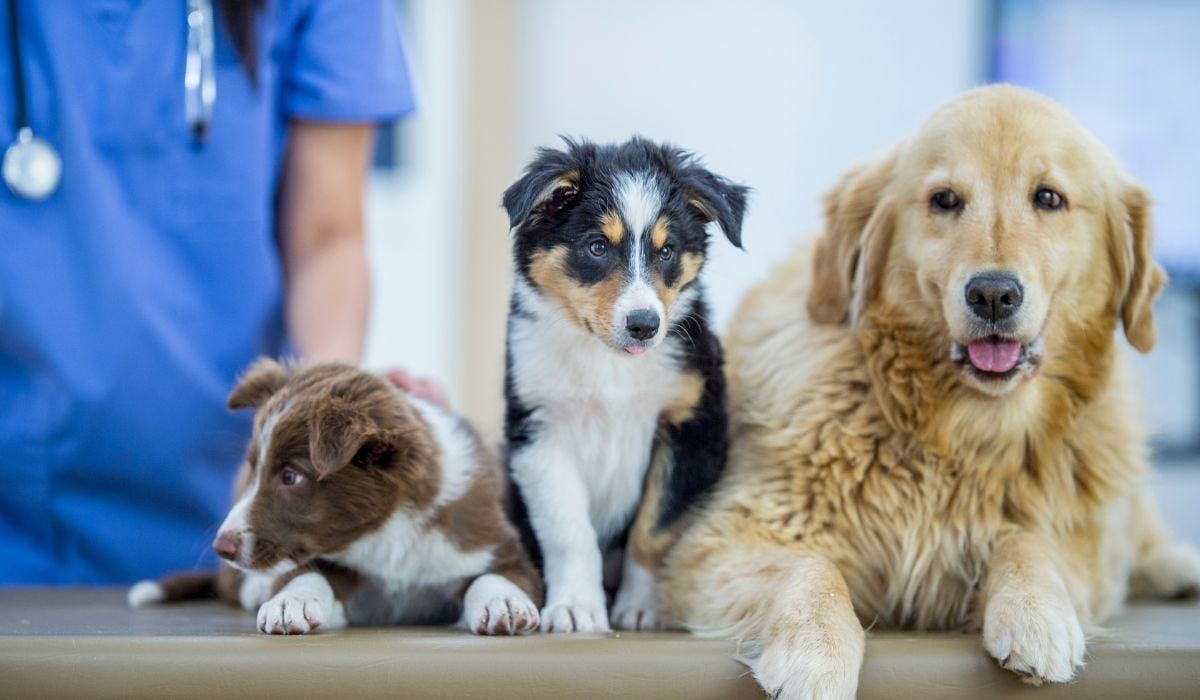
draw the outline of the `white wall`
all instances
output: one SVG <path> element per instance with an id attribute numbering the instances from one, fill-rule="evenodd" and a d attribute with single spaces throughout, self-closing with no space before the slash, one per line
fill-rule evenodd
<path id="1" fill-rule="evenodd" d="M 755 188 L 744 230 L 745 254 L 714 236 L 706 277 L 719 328 L 723 328 L 742 292 L 819 224 L 819 197 L 848 166 L 906 136 L 934 106 L 978 81 L 982 74 L 983 1 L 918 0 L 902 3 L 856 0 L 835 3 L 692 0 L 575 0 L 528 0 L 524 3 L 522 61 L 527 78 L 523 100 L 523 150 L 530 155 L 537 145 L 555 145 L 559 133 L 603 141 L 622 140 L 636 133 L 673 142 L 701 154 L 712 170 Z"/>
<path id="2" fill-rule="evenodd" d="M 370 368 L 404 367 L 438 379 L 454 392 L 460 307 L 458 266 L 460 194 L 464 159 L 462 151 L 464 68 L 464 9 L 462 0 L 411 3 L 405 27 L 405 37 L 417 101 L 417 112 L 404 123 L 404 165 L 396 175 L 372 175 L 367 194 L 367 239 L 373 277 L 373 299 L 365 362 Z"/>

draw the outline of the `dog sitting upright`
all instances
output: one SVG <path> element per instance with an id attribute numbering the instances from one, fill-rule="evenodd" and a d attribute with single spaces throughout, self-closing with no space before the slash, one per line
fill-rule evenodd
<path id="1" fill-rule="evenodd" d="M 518 516 L 526 527 L 526 545 L 540 556 L 548 592 L 541 627 L 548 632 L 590 632 L 610 629 L 603 572 L 605 555 L 624 550 L 621 583 L 613 602 L 613 622 L 621 629 L 650 629 L 659 626 L 654 573 L 691 507 L 707 494 L 723 467 L 728 440 L 721 348 L 707 324 L 707 311 L 698 277 L 705 259 L 708 223 L 715 222 L 738 248 L 747 190 L 705 170 L 687 152 L 636 137 L 625 144 L 605 146 L 567 140 L 565 150 L 544 149 L 502 198 L 512 226 L 516 272 L 507 331 L 506 426 L 509 471 L 518 489 Z"/>
<path id="2" fill-rule="evenodd" d="M 488 453 L 470 427 L 447 411 L 402 393 L 381 377 L 346 365 L 325 363 L 292 371 L 265 358 L 253 365 L 227 400 L 231 409 L 256 408 L 253 436 L 238 483 L 238 499 L 220 528 L 213 548 L 227 562 L 216 585 L 222 596 L 258 614 L 258 627 L 265 633 L 290 634 L 362 624 L 460 623 L 479 634 L 516 634 L 537 628 L 542 584 L 502 507 L 507 487 L 499 463 Z M 212 576 L 182 575 L 136 585 L 128 596 L 132 605 L 181 599 L 212 591 Z"/>

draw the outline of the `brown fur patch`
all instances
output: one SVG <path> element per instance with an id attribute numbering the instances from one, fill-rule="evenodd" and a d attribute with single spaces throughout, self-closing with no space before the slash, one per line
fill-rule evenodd
<path id="1" fill-rule="evenodd" d="M 670 528 L 663 530 L 657 527 L 662 505 L 663 491 L 670 472 L 674 467 L 671 450 L 660 440 L 655 446 L 650 466 L 645 478 L 642 496 L 637 513 L 631 526 L 627 542 L 632 560 L 649 572 L 658 572 L 667 551 L 683 529 L 688 518 L 681 518 Z"/>
<path id="2" fill-rule="evenodd" d="M 612 321 L 613 309 L 622 289 L 623 277 L 614 275 L 594 285 L 582 285 L 571 279 L 563 262 L 567 252 L 565 248 L 557 247 L 534 255 L 530 267 L 529 277 L 542 293 L 557 303 L 575 323 L 589 332 L 602 338 L 611 338 L 614 329 Z"/>
<path id="3" fill-rule="evenodd" d="M 670 233 L 670 224 L 669 219 L 665 216 L 660 215 L 655 222 L 650 231 L 650 240 L 654 251 L 660 250 L 666 242 Z"/>
<path id="4" fill-rule="evenodd" d="M 618 246 L 623 238 L 625 233 L 624 225 L 619 215 L 615 212 L 609 211 L 600 217 L 599 229 L 612 246 Z"/>
<path id="5" fill-rule="evenodd" d="M 662 418 L 670 424 L 679 425 L 685 423 L 693 417 L 695 408 L 702 396 L 705 386 L 705 378 L 694 371 L 684 371 L 679 376 L 680 389 L 678 395 L 662 410 Z"/>
<path id="6" fill-rule="evenodd" d="M 656 293 L 665 308 L 669 309 L 687 284 L 693 281 L 698 275 L 704 261 L 704 257 L 701 253 L 685 252 L 681 254 L 681 268 L 680 273 L 674 284 L 670 286 L 665 285 L 660 277 L 656 276 L 655 281 Z"/>
<path id="7" fill-rule="evenodd" d="M 471 486 L 459 499 L 440 508 L 430 521 L 428 527 L 439 531 L 465 553 L 490 547 L 493 555 L 488 571 L 504 577 L 526 592 L 537 606 L 542 606 L 544 594 L 541 578 L 520 541 L 519 535 L 505 514 L 508 486 L 501 464 L 472 430 L 477 458 L 483 470 L 474 476 Z M 472 580 L 466 580 L 458 593 L 464 595 Z M 464 423 L 460 429 L 471 430 Z"/>

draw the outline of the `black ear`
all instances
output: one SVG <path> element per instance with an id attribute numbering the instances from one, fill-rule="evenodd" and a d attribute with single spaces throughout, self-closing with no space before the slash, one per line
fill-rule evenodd
<path id="1" fill-rule="evenodd" d="M 550 216 L 571 206 L 578 200 L 583 154 L 591 150 L 591 145 L 565 139 L 567 151 L 544 148 L 539 149 L 537 156 L 527 167 L 523 176 L 508 188 L 503 195 L 503 205 L 508 215 L 511 228 L 516 228 L 534 218 Z"/>
<path id="2" fill-rule="evenodd" d="M 689 205 L 707 222 L 716 222 L 730 242 L 738 248 L 742 248 L 741 229 L 746 206 L 749 188 L 712 173 L 698 164 L 689 156 L 685 154 L 683 167 L 680 171 L 680 177 Z"/>
<path id="3" fill-rule="evenodd" d="M 285 367 L 269 357 L 262 357 L 255 361 L 237 383 L 227 399 L 227 404 L 231 411 L 249 407 L 257 408 L 286 384 L 290 374 Z"/>

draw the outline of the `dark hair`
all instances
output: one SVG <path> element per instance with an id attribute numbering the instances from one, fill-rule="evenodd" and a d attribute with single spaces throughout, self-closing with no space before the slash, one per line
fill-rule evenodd
<path id="1" fill-rule="evenodd" d="M 241 62 L 250 79 L 252 84 L 257 84 L 257 39 L 255 22 L 265 0 L 220 0 L 219 13 Z"/>

